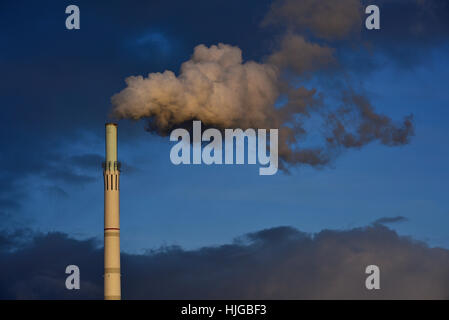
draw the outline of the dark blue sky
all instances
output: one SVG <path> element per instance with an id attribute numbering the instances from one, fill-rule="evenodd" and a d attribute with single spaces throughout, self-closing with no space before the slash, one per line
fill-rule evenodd
<path id="1" fill-rule="evenodd" d="M 402 0 L 389 7 L 382 1 L 382 29 L 376 33 L 365 32 L 351 43 L 334 43 L 343 68 L 371 101 L 377 110 L 398 121 L 408 114 L 414 114 L 415 135 L 409 144 L 393 148 L 374 142 L 359 150 L 347 150 L 329 166 L 322 169 L 300 166 L 270 177 L 259 176 L 257 166 L 173 166 L 169 160 L 170 143 L 168 137 L 159 137 L 144 131 L 145 122 L 120 121 L 119 126 L 119 158 L 124 164 L 121 183 L 121 207 L 122 249 L 129 252 L 173 244 L 188 248 L 225 243 L 236 236 L 265 228 L 288 225 L 306 232 L 317 232 L 323 229 L 344 229 L 366 225 L 382 217 L 403 216 L 406 220 L 393 226 L 398 232 L 437 246 L 449 247 L 449 206 L 448 191 L 449 135 L 447 76 L 449 72 L 448 7 L 435 0 L 442 9 L 421 18 L 419 34 L 411 32 L 419 6 L 414 4 L 409 7 Z M 242 48 L 244 60 L 262 61 L 273 49 L 281 27 L 261 27 L 261 22 L 269 10 L 271 1 L 161 1 L 135 2 L 113 1 L 94 4 L 90 1 L 14 2 L 0 3 L 0 88 L 2 115 L 0 119 L 0 217 L 3 229 L 25 227 L 40 231 L 60 231 L 76 238 L 103 237 L 103 185 L 101 163 L 104 152 L 104 125 L 111 107 L 110 97 L 125 87 L 124 78 L 172 69 L 177 73 L 182 62 L 189 59 L 196 45 L 226 43 Z M 65 7 L 70 4 L 78 4 L 81 12 L 81 30 L 65 30 Z M 371 41 L 372 51 L 357 50 L 353 47 L 367 41 Z M 317 77 L 343 77 L 341 71 Z M 321 82 L 318 87 L 325 91 L 326 85 Z"/>

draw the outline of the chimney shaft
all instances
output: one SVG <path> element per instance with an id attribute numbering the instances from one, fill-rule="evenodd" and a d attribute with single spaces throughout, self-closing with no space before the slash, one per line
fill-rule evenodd
<path id="1" fill-rule="evenodd" d="M 117 157 L 117 124 L 113 123 L 106 123 L 106 156 L 103 173 L 104 177 L 104 300 L 121 300 L 120 248 L 120 235 L 119 212 L 119 189 L 120 167 Z"/>

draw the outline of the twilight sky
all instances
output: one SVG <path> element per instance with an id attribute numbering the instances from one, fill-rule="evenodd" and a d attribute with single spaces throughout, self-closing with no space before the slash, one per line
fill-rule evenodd
<path id="1" fill-rule="evenodd" d="M 368 231 L 394 232 L 425 242 L 431 247 L 449 248 L 449 170 L 449 91 L 446 84 L 449 71 L 449 5 L 444 1 L 368 1 L 381 7 L 381 31 L 357 30 L 353 33 L 329 35 L 321 25 L 294 23 L 285 25 L 266 22 L 277 14 L 282 22 L 301 18 L 301 14 L 313 16 L 316 11 L 308 0 L 288 17 L 281 7 L 291 5 L 294 1 L 260 1 L 110 1 L 106 3 L 87 1 L 38 1 L 29 2 L 3 1 L 0 5 L 0 90 L 2 115 L 0 119 L 0 216 L 2 233 L 0 243 L 39 245 L 48 232 L 80 242 L 93 238 L 103 241 L 103 184 L 101 164 L 104 154 L 104 124 L 111 110 L 111 97 L 126 88 L 126 77 L 170 70 L 179 75 L 181 64 L 190 59 L 197 44 L 208 46 L 224 43 L 241 48 L 244 63 L 251 60 L 264 64 L 279 46 L 286 31 L 299 34 L 309 41 L 331 49 L 339 65 L 323 70 L 316 68 L 298 78 L 290 78 L 294 85 L 326 93 L 325 104 L 336 104 L 341 82 L 350 79 L 351 87 L 369 100 L 375 111 L 401 124 L 405 116 L 413 115 L 414 134 L 406 144 L 390 147 L 375 139 L 358 148 L 342 148 L 331 162 L 319 168 L 301 164 L 290 167 L 288 173 L 280 171 L 274 176 L 258 176 L 258 165 L 228 166 L 174 166 L 169 159 L 171 144 L 169 138 L 145 131 L 146 121 L 119 120 L 119 159 L 123 164 L 121 180 L 121 243 L 123 251 L 135 258 L 151 249 L 174 245 L 190 250 L 230 243 L 234 238 L 249 233 L 257 235 L 260 230 L 288 226 L 300 238 L 301 232 L 314 233 L 327 229 L 350 233 L 378 221 Z M 81 12 L 81 30 L 65 30 L 65 6 L 77 3 Z M 312 143 L 320 129 L 313 120 L 307 124 Z M 350 6 L 353 0 L 344 0 L 340 4 Z M 40 238 L 27 238 L 30 234 L 38 234 Z M 200 292 L 185 295 L 202 297 Z M 183 296 L 183 292 L 167 296 Z M 335 15 L 341 14 L 337 5 Z"/>

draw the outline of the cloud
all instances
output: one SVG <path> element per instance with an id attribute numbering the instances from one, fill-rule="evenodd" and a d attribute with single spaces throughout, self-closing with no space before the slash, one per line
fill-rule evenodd
<path id="1" fill-rule="evenodd" d="M 99 178 L 84 174 L 71 171 L 69 167 L 63 167 L 59 168 L 57 167 L 53 167 L 47 169 L 44 175 L 48 179 L 58 182 L 62 182 L 73 185 L 83 185 L 94 181 Z"/>
<path id="2" fill-rule="evenodd" d="M 380 224 L 343 231 L 324 230 L 314 235 L 307 234 L 290 227 L 277 227 L 247 234 L 238 238 L 232 243 L 216 247 L 208 247 L 187 251 L 179 247 L 166 247 L 140 255 L 122 254 L 123 298 L 128 299 L 350 299 L 449 299 L 449 250 L 434 248 L 408 238 L 399 236 L 392 230 Z M 95 240 L 75 240 L 62 233 L 37 234 L 26 247 L 1 253 L 0 257 L 5 263 L 0 264 L 0 298 L 27 298 L 44 299 L 102 298 L 102 280 L 103 252 Z M 79 265 L 81 272 L 81 291 L 65 290 L 65 267 L 69 264 Z M 377 291 L 367 291 L 364 286 L 366 277 L 365 268 L 371 264 L 379 265 L 381 272 L 381 289 Z"/>
<path id="3" fill-rule="evenodd" d="M 98 170 L 101 170 L 101 159 L 98 155 L 92 154 L 81 154 L 70 156 L 63 156 L 57 155 L 67 153 L 56 147 L 50 152 L 43 148 L 39 154 L 41 156 L 30 161 L 27 156 L 26 152 L 21 148 L 17 149 L 14 144 L 5 144 L 6 157 L 0 158 L 0 162 L 6 169 L 0 173 L 0 218 L 4 227 L 16 223 L 22 223 L 24 203 L 32 196 L 38 194 L 29 188 L 38 188 L 40 195 L 50 199 L 55 198 L 61 198 L 67 201 L 68 195 L 65 189 L 71 186 L 82 186 L 97 181 L 102 178 L 98 174 Z M 27 151 L 34 150 L 38 150 L 38 143 Z"/>
<path id="4" fill-rule="evenodd" d="M 374 225 L 382 225 L 387 224 L 404 222 L 408 221 L 408 218 L 401 216 L 397 216 L 395 217 L 384 217 L 380 218 L 373 222 Z"/>
<path id="5" fill-rule="evenodd" d="M 98 171 L 101 167 L 101 165 L 104 160 L 104 156 L 103 156 L 99 154 L 87 153 L 89 154 L 75 155 L 70 157 L 69 162 L 74 166 L 78 167 L 82 169 L 86 169 L 94 171 L 94 170 Z"/>
<path id="6" fill-rule="evenodd" d="M 9 252 L 12 250 L 16 250 L 22 248 L 23 245 L 28 245 L 35 235 L 31 229 L 25 228 L 20 229 L 10 230 L 4 229 L 0 231 L 0 254 L 4 252 Z"/>
<path id="7" fill-rule="evenodd" d="M 4 274 L 1 276 L 0 299 L 44 299 L 91 298 L 100 297 L 102 292 L 100 285 L 102 280 L 101 275 L 102 256 L 100 251 L 96 249 L 97 243 L 93 239 L 82 241 L 71 239 L 66 235 L 61 233 L 49 233 L 47 234 L 35 234 L 33 239 L 27 246 L 14 250 L 0 253 L 2 261 L 0 268 Z M 83 288 L 81 292 L 70 291 L 65 288 L 65 267 L 70 264 L 77 264 L 81 270 Z"/>

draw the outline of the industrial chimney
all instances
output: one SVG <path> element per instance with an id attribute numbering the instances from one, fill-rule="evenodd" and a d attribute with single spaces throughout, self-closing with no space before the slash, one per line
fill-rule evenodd
<path id="1" fill-rule="evenodd" d="M 104 185 L 104 300 L 121 300 L 120 248 L 120 235 L 119 212 L 119 190 L 120 164 L 117 160 L 117 124 L 113 123 L 106 123 L 105 129 L 106 133 L 106 158 L 103 165 Z"/>

